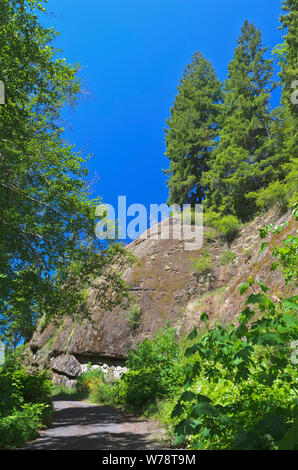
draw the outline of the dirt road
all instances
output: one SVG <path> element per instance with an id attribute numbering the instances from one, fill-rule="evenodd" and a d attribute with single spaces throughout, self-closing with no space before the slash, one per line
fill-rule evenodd
<path id="1" fill-rule="evenodd" d="M 80 450 L 94 449 L 109 450 L 125 449 L 129 450 L 142 449 L 163 449 L 162 444 L 157 440 L 158 434 L 160 438 L 160 431 L 157 424 L 150 421 L 145 421 L 125 412 L 109 407 L 90 404 L 85 402 L 75 401 L 54 401 L 55 412 L 53 421 L 47 430 L 41 431 L 40 437 L 36 440 L 26 445 L 25 449 L 34 450 L 71 450 L 75 449 Z"/>

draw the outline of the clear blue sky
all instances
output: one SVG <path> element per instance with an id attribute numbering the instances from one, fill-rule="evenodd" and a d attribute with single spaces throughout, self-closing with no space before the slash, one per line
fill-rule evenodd
<path id="1" fill-rule="evenodd" d="M 168 168 L 168 162 L 165 156 L 164 133 L 165 120 L 169 115 L 176 91 L 176 87 L 185 67 L 196 50 L 200 50 L 213 64 L 221 80 L 225 79 L 229 62 L 233 55 L 240 29 L 245 20 L 253 21 L 262 31 L 263 43 L 271 49 L 281 41 L 281 32 L 278 28 L 281 0 L 83 0 L 49 0 L 47 8 L 53 14 L 42 20 L 46 24 L 50 24 L 61 33 L 55 44 L 64 51 L 62 55 L 69 62 L 79 62 L 83 65 L 80 75 L 89 91 L 74 110 L 66 110 L 66 137 L 80 149 L 95 155 L 89 163 L 90 178 L 98 174 L 99 180 L 94 186 L 94 196 L 101 195 L 106 203 L 116 204 L 117 195 L 127 195 L 129 205 L 134 202 L 146 204 L 166 202 L 168 192 L 162 168 Z M 278 103 L 278 95 L 275 91 L 274 104 Z"/>

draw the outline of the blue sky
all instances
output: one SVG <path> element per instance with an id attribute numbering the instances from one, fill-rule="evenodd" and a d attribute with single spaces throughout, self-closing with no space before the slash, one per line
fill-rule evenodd
<path id="1" fill-rule="evenodd" d="M 98 180 L 93 187 L 93 196 L 102 196 L 105 203 L 116 205 L 118 195 L 126 195 L 128 204 L 137 203 L 145 204 L 166 202 L 168 192 L 162 168 L 168 168 L 168 162 L 165 156 L 164 133 L 165 119 L 169 117 L 179 79 L 195 51 L 200 50 L 213 64 L 220 79 L 225 80 L 228 63 L 232 59 L 240 29 L 246 18 L 262 30 L 263 43 L 271 49 L 281 41 L 281 32 L 278 28 L 281 0 L 86 0 L 82 2 L 71 0 L 48 0 L 47 8 L 50 15 L 42 19 L 42 23 L 53 26 L 61 33 L 55 45 L 63 50 L 62 56 L 69 62 L 80 62 L 82 66 L 80 75 L 88 92 L 82 98 L 75 109 L 66 109 L 64 113 L 67 139 L 76 145 L 77 149 L 94 154 L 89 163 L 90 179 L 97 176 Z M 273 103 L 278 104 L 278 92 L 274 92 Z"/>

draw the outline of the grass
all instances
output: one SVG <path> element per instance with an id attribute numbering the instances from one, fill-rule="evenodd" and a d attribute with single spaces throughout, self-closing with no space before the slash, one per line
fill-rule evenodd
<path id="1" fill-rule="evenodd" d="M 87 398 L 87 394 L 77 390 L 77 388 L 75 387 L 71 389 L 67 387 L 60 385 L 59 386 L 55 385 L 53 388 L 52 394 L 52 398 L 58 400 L 74 400 L 74 401 L 78 400 L 82 400 Z"/>
<path id="2" fill-rule="evenodd" d="M 192 268 L 198 273 L 203 274 L 209 272 L 211 269 L 212 263 L 210 255 L 208 251 L 209 250 L 204 250 L 202 254 L 199 258 L 192 258 Z"/>
<path id="3" fill-rule="evenodd" d="M 206 228 L 208 229 L 204 230 L 204 235 L 209 243 L 213 241 L 218 237 L 218 233 L 215 228 Z"/>
<path id="4" fill-rule="evenodd" d="M 129 310 L 128 315 L 129 321 L 129 325 L 132 331 L 135 331 L 138 327 L 140 323 L 141 319 L 141 310 L 140 306 L 137 302 L 136 299 L 132 304 Z"/>
<path id="5" fill-rule="evenodd" d="M 236 255 L 233 251 L 229 250 L 226 250 L 222 252 L 221 257 L 221 264 L 223 265 L 227 265 L 234 261 L 236 257 Z"/>

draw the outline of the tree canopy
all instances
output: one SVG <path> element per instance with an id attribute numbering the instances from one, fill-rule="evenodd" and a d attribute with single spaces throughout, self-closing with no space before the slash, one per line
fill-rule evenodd
<path id="1" fill-rule="evenodd" d="M 275 47 L 275 53 L 280 67 L 281 103 L 276 109 L 271 109 L 271 94 L 277 85 L 273 79 L 274 73 L 274 59 L 268 56 L 268 48 L 263 46 L 260 30 L 246 20 L 241 30 L 233 58 L 228 67 L 228 75 L 222 88 L 211 63 L 206 61 L 200 53 L 196 53 L 191 63 L 187 68 L 181 80 L 165 133 L 166 151 L 170 163 L 168 171 L 169 204 L 198 203 L 204 202 L 205 210 L 224 215 L 233 215 L 244 221 L 252 217 L 260 208 L 264 209 L 275 203 L 285 208 L 290 201 L 296 200 L 295 186 L 297 185 L 297 107 L 293 100 L 294 87 L 298 76 L 297 63 L 297 0 L 284 0 L 282 4 L 281 27 L 285 32 L 284 43 Z"/>
<path id="2" fill-rule="evenodd" d="M 167 120 L 168 127 L 165 129 L 167 150 L 166 154 L 170 161 L 170 168 L 164 172 L 169 176 L 168 185 L 170 194 L 168 202 L 178 204 L 188 203 L 193 204 L 202 202 L 206 189 L 202 182 L 202 176 L 207 167 L 212 151 L 216 145 L 216 138 L 218 134 L 219 122 L 219 105 L 221 98 L 221 85 L 210 62 L 204 58 L 201 53 L 196 52 L 193 57 L 191 63 L 187 66 L 180 83 L 174 105 L 171 109 L 171 119 Z"/>
<path id="3" fill-rule="evenodd" d="M 62 107 L 76 102 L 80 94 L 81 84 L 78 77 L 79 65 L 67 64 L 65 59 L 57 58 L 57 51 L 52 44 L 57 34 L 54 29 L 43 27 L 36 14 L 45 10 L 37 0 L 11 1 L 0 1 L 0 78 L 5 84 L 5 104 L 0 107 L 0 270 L 1 323 L 7 339 L 10 331 L 17 342 L 20 336 L 28 340 L 40 315 L 44 314 L 77 313 L 83 305 L 83 288 L 88 285 L 93 277 L 102 273 L 106 266 L 115 258 L 117 250 L 101 246 L 95 235 L 95 208 L 100 203 L 100 199 L 91 199 L 89 185 L 86 178 L 88 171 L 85 163 L 89 157 L 75 151 L 73 146 L 65 142 L 61 116 Z"/>

